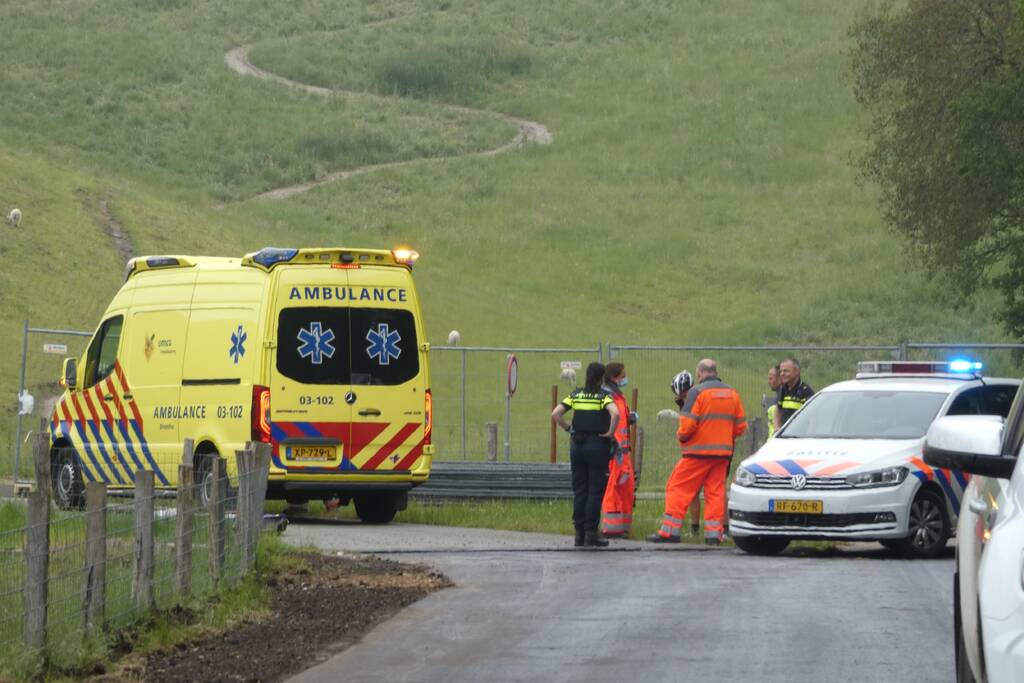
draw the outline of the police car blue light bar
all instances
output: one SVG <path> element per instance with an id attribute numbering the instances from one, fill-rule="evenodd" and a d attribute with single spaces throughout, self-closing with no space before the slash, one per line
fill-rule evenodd
<path id="1" fill-rule="evenodd" d="M 973 361 L 966 359 L 954 359 L 948 362 L 949 371 L 956 373 L 980 373 L 983 367 L 982 363 L 977 361 Z"/>
<path id="2" fill-rule="evenodd" d="M 857 375 L 904 374 L 926 375 L 935 374 L 980 374 L 984 364 L 979 362 L 962 359 L 956 359 L 949 361 L 867 361 L 857 362 Z"/>

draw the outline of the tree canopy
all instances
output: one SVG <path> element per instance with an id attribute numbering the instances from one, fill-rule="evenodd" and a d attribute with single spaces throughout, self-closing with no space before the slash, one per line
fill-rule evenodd
<path id="1" fill-rule="evenodd" d="M 851 31 L 854 42 L 850 66 L 856 99 L 869 111 L 868 149 L 859 161 L 862 174 L 879 185 L 884 216 L 896 231 L 906 236 L 928 265 L 953 276 L 964 294 L 974 291 L 980 284 L 995 285 L 1004 296 L 1003 323 L 1015 336 L 1024 336 L 1024 26 L 1021 0 L 911 0 L 896 5 L 889 3 L 858 21 Z"/>

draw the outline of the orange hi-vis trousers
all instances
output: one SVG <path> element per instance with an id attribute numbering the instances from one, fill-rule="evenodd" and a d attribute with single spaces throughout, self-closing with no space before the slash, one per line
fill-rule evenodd
<path id="1" fill-rule="evenodd" d="M 702 458 L 682 457 L 673 470 L 666 485 L 666 507 L 662 525 L 658 533 L 663 537 L 678 539 L 688 507 L 703 485 L 705 501 L 705 539 L 714 538 L 721 540 L 724 535 L 725 503 L 725 487 L 730 461 L 730 457 L 708 457 Z"/>
<path id="2" fill-rule="evenodd" d="M 624 453 L 621 464 L 613 458 L 610 462 L 609 478 L 602 504 L 602 514 L 601 531 L 606 536 L 624 536 L 630 532 L 632 523 L 632 515 L 635 499 L 635 478 L 633 466 L 629 454 Z"/>

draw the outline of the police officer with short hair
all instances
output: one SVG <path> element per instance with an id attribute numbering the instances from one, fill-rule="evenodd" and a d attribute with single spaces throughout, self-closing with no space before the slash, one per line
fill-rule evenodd
<path id="1" fill-rule="evenodd" d="M 778 389 L 777 400 L 777 408 L 774 419 L 776 431 L 784 425 L 792 415 L 804 405 L 815 393 L 811 387 L 801 380 L 800 363 L 794 357 L 788 357 L 779 364 L 781 384 Z"/>
<path id="2" fill-rule="evenodd" d="M 558 425 L 571 434 L 570 458 L 574 498 L 573 521 L 575 528 L 575 546 L 602 547 L 609 545 L 598 533 L 602 501 L 609 477 L 609 462 L 614 452 L 613 447 L 614 432 L 619 418 L 618 410 L 612 398 L 602 387 L 605 370 L 604 364 L 593 362 L 587 366 L 585 387 L 572 392 L 552 411 L 552 418 Z M 572 424 L 567 423 L 563 415 L 573 410 Z"/>

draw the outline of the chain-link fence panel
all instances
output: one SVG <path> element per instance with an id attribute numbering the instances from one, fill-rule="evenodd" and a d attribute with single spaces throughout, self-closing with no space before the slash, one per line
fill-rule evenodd
<path id="1" fill-rule="evenodd" d="M 63 391 L 60 383 L 63 361 L 69 357 L 81 357 L 93 333 L 84 331 L 30 327 L 26 320 L 23 330 L 19 384 L 4 391 L 4 400 L 0 402 L 0 452 L 0 476 L 12 475 L 18 478 L 30 478 L 32 474 L 31 449 L 26 444 L 37 427 L 40 417 L 49 417 L 56 401 Z M 22 390 L 31 398 L 28 402 L 21 398 Z M 17 464 L 18 472 L 14 471 Z"/>
<path id="2" fill-rule="evenodd" d="M 497 460 L 502 463 L 506 457 L 506 427 L 508 431 L 508 457 L 513 462 L 540 462 L 549 460 L 551 449 L 551 425 L 552 395 L 560 400 L 582 382 L 587 364 L 600 359 L 600 347 L 568 349 L 528 349 L 433 347 L 431 351 L 431 376 L 434 422 L 432 439 L 436 446 L 436 460 L 486 460 L 488 448 L 487 423 L 497 424 Z M 517 362 L 517 387 L 507 406 L 509 355 L 515 355 Z M 559 433 L 557 444 L 559 460 L 567 460 L 568 446 L 563 434 Z M 567 375 L 576 379 L 562 379 L 563 365 L 570 371 Z M 506 422 L 506 408 L 510 416 Z"/>

